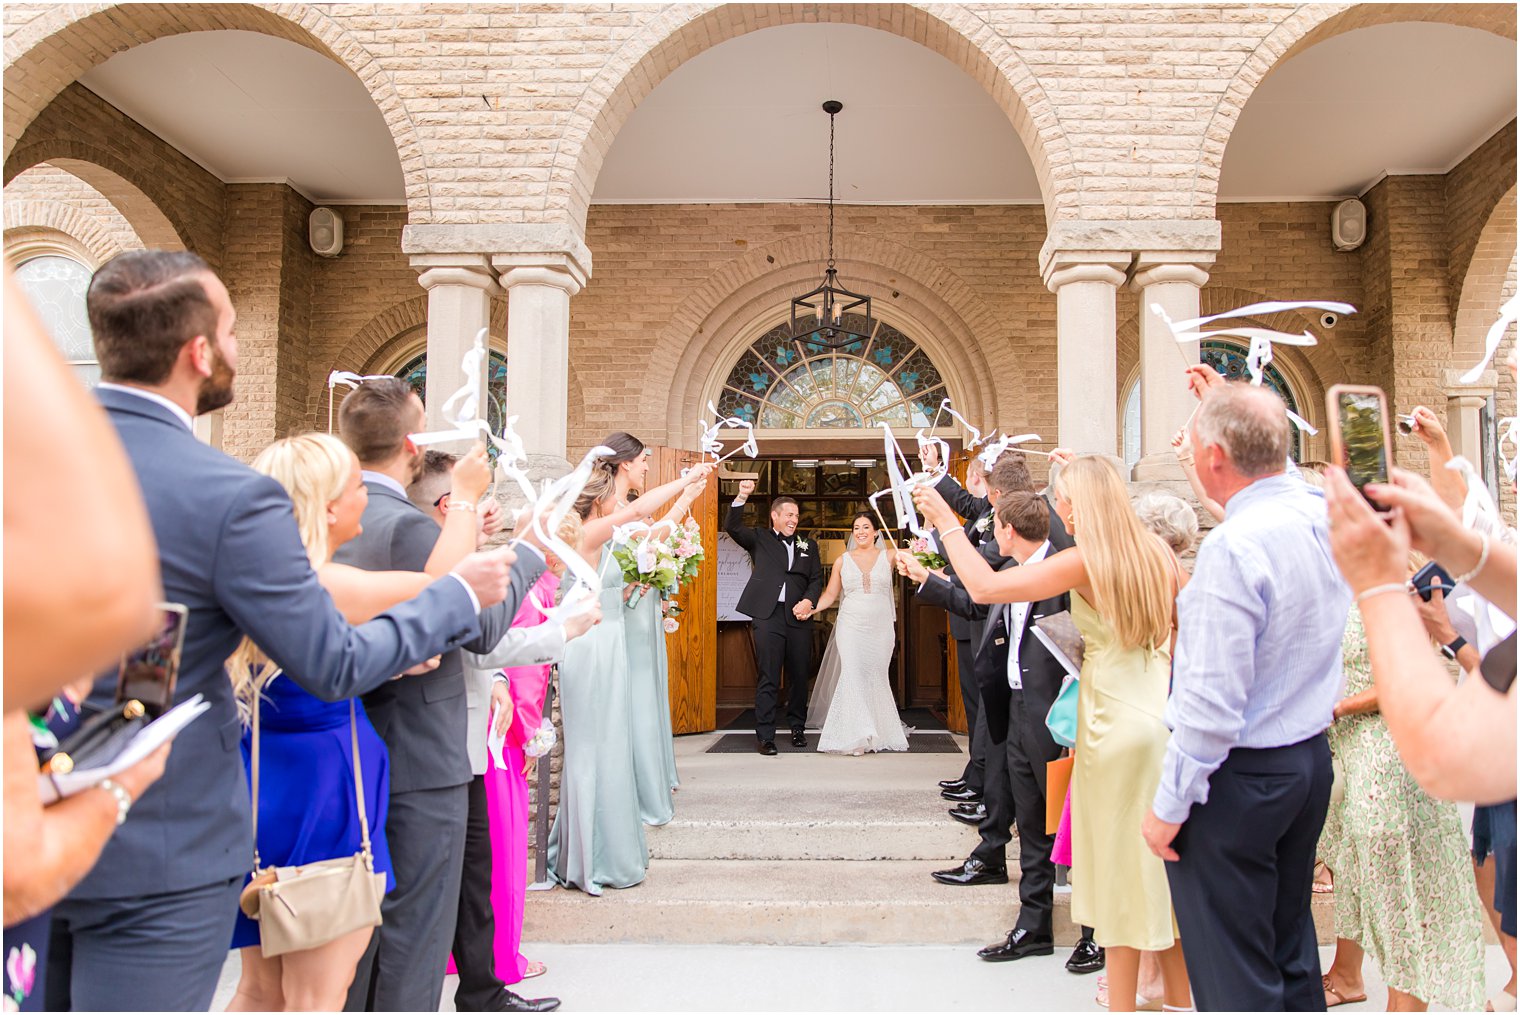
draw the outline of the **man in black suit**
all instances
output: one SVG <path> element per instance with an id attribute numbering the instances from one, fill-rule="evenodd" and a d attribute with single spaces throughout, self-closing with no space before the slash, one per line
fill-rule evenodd
<path id="1" fill-rule="evenodd" d="M 812 666 L 812 614 L 822 590 L 822 573 L 818 546 L 795 536 L 800 514 L 796 501 L 786 496 L 777 497 L 770 506 L 770 528 L 753 528 L 743 525 L 743 506 L 755 487 L 755 480 L 745 479 L 729 509 L 725 526 L 728 535 L 751 555 L 753 571 L 737 605 L 740 612 L 752 618 L 758 671 L 756 694 L 756 729 L 759 753 L 775 756 L 776 711 L 782 670 L 784 664 L 788 691 L 787 712 L 794 747 L 806 747 L 805 726 L 809 677 Z"/>
<path id="2" fill-rule="evenodd" d="M 297 529 L 290 497 L 279 483 L 194 438 L 191 416 L 231 404 L 237 363 L 236 316 L 226 288 L 201 258 L 189 252 L 135 251 L 115 256 L 94 274 L 86 301 L 103 380 L 97 391 L 139 480 L 157 545 L 165 599 L 189 608 L 175 703 L 200 695 L 210 708 L 178 734 L 162 778 L 138 797 L 114 792 L 119 827 L 92 870 L 54 910 L 45 1003 L 48 1010 L 208 1010 L 228 952 L 240 890 L 253 863 L 250 800 L 240 749 L 242 726 L 223 664 L 245 634 L 267 652 L 288 678 L 324 701 L 339 701 L 391 682 L 393 675 L 479 636 L 478 606 L 499 602 L 507 587 L 508 552 L 473 555 L 412 600 L 361 626 L 349 626 L 319 582 Z M 97 681 L 87 708 L 109 708 L 117 684 L 114 670 Z"/>
<path id="3" fill-rule="evenodd" d="M 367 713 L 390 753 L 391 797 L 386 827 L 396 884 L 383 903 L 383 922 L 357 970 L 349 997 L 349 1007 L 388 1011 L 431 1010 L 437 1006 L 456 925 L 473 770 L 469 758 L 466 683 L 460 651 L 444 651 L 438 669 L 426 676 L 383 684 L 363 697 Z M 424 571 L 441 527 L 409 499 L 406 486 L 419 476 L 424 454 L 408 437 L 424 427 L 423 405 L 403 380 L 388 378 L 366 382 L 346 397 L 339 411 L 340 435 L 358 457 L 369 496 L 361 534 L 341 549 L 334 559 L 367 570 Z M 546 567 L 542 551 L 527 540 L 520 543 L 506 601 L 480 614 L 480 634 L 462 647 L 476 653 L 490 652 L 505 635 L 519 604 Z M 480 1005 L 486 1011 L 537 1011 L 553 1004 L 525 1000 L 503 989 Z M 476 504 L 450 501 L 450 510 L 478 511 Z"/>

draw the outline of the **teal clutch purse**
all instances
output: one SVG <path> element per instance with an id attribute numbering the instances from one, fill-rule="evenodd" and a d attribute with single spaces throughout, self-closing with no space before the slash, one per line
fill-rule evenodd
<path id="1" fill-rule="evenodd" d="M 1069 674 L 1063 680 L 1061 688 L 1046 717 L 1046 725 L 1054 741 L 1060 746 L 1070 748 L 1075 746 L 1077 732 L 1079 681 L 1076 676 Z"/>
<path id="2" fill-rule="evenodd" d="M 1034 634 L 1067 672 L 1057 696 L 1047 714 L 1046 725 L 1054 741 L 1061 747 L 1075 747 L 1078 717 L 1079 676 L 1085 649 L 1084 641 L 1068 611 L 1035 620 Z"/>

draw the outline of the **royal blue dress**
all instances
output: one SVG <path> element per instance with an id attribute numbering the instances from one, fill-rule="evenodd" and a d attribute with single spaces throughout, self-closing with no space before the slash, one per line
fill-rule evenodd
<path id="1" fill-rule="evenodd" d="M 261 709 L 261 780 L 258 819 L 258 852 L 264 866 L 291 866 L 353 855 L 361 849 L 361 829 L 355 797 L 348 701 L 325 702 L 308 693 L 287 677 L 281 675 L 264 687 Z M 395 886 L 385 831 L 390 788 L 388 751 L 367 717 L 362 702 L 355 701 L 359 754 L 375 871 L 387 874 L 387 891 Z M 238 912 L 231 948 L 254 946 L 260 943 L 258 923 Z M 243 759 L 251 788 L 251 730 L 245 730 L 242 742 Z"/>

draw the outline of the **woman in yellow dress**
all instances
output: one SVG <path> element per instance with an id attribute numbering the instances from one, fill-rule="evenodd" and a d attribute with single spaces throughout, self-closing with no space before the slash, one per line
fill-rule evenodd
<path id="1" fill-rule="evenodd" d="M 1072 784 L 1072 922 L 1094 927 L 1096 942 L 1107 950 L 1110 1009 L 1134 1011 L 1140 952 L 1159 953 L 1168 1009 L 1188 1007 L 1190 993 L 1163 861 L 1151 854 L 1141 835 L 1141 820 L 1155 791 L 1169 732 L 1162 719 L 1169 687 L 1176 596 L 1186 579 L 1172 551 L 1139 522 L 1117 469 L 1100 456 L 1074 458 L 1058 475 L 1053 487 L 1054 506 L 1077 545 L 1031 565 L 994 572 L 967 540 L 953 536 L 959 527 L 947 504 L 930 488 L 915 489 L 914 501 L 939 532 L 951 563 L 973 599 L 983 603 L 1033 602 L 1070 592 L 1073 619 L 1086 640 L 1079 695 L 1079 719 Z"/>

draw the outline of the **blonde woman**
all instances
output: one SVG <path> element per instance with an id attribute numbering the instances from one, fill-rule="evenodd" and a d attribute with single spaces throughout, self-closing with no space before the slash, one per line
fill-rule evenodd
<path id="1" fill-rule="evenodd" d="M 277 675 L 259 648 L 245 639 L 227 665 L 245 719 L 260 708 L 260 790 L 257 852 L 263 865 L 290 866 L 355 854 L 362 842 L 352 770 L 349 701 L 324 702 Z M 367 497 L 356 456 L 335 436 L 309 434 L 277 441 L 256 458 L 253 468 L 275 479 L 289 491 L 301 537 L 320 580 L 350 623 L 361 623 L 413 597 L 475 549 L 475 513 L 451 513 L 425 572 L 371 572 L 330 562 L 333 551 L 359 534 Z M 231 946 L 241 950 L 242 975 L 228 1011 L 341 1011 L 357 964 L 373 931 L 357 931 L 315 949 L 265 959 L 260 948 L 258 924 L 239 913 Z M 391 864 L 384 831 L 389 797 L 388 755 L 358 699 L 354 699 L 359 754 L 375 869 L 390 876 Z M 483 447 L 477 447 L 454 468 L 452 497 L 477 502 L 490 480 Z M 243 760 L 249 765 L 250 733 L 244 729 Z M 435 660 L 410 672 L 422 672 L 438 665 Z"/>
<path id="2" fill-rule="evenodd" d="M 1188 977 L 1173 918 L 1165 867 L 1141 838 L 1141 821 L 1158 782 L 1168 731 L 1162 719 L 1168 693 L 1176 595 L 1186 580 L 1171 550 L 1141 524 L 1130 503 L 1127 489 L 1113 466 L 1098 456 L 1075 458 L 1061 470 L 1053 486 L 1054 506 L 1077 545 L 1038 562 L 995 573 L 959 532 L 954 513 L 936 492 L 922 487 L 914 491 L 915 502 L 941 534 L 949 559 L 973 600 L 986 603 L 1039 601 L 1070 592 L 1073 618 L 1086 642 L 1080 685 L 1079 718 L 1071 796 L 1073 872 L 1072 920 L 1094 928 L 1096 943 L 1106 949 L 1111 1011 L 1134 1011 L 1141 951 L 1158 952 L 1164 978 L 1167 1009 L 1188 1007 Z"/>

